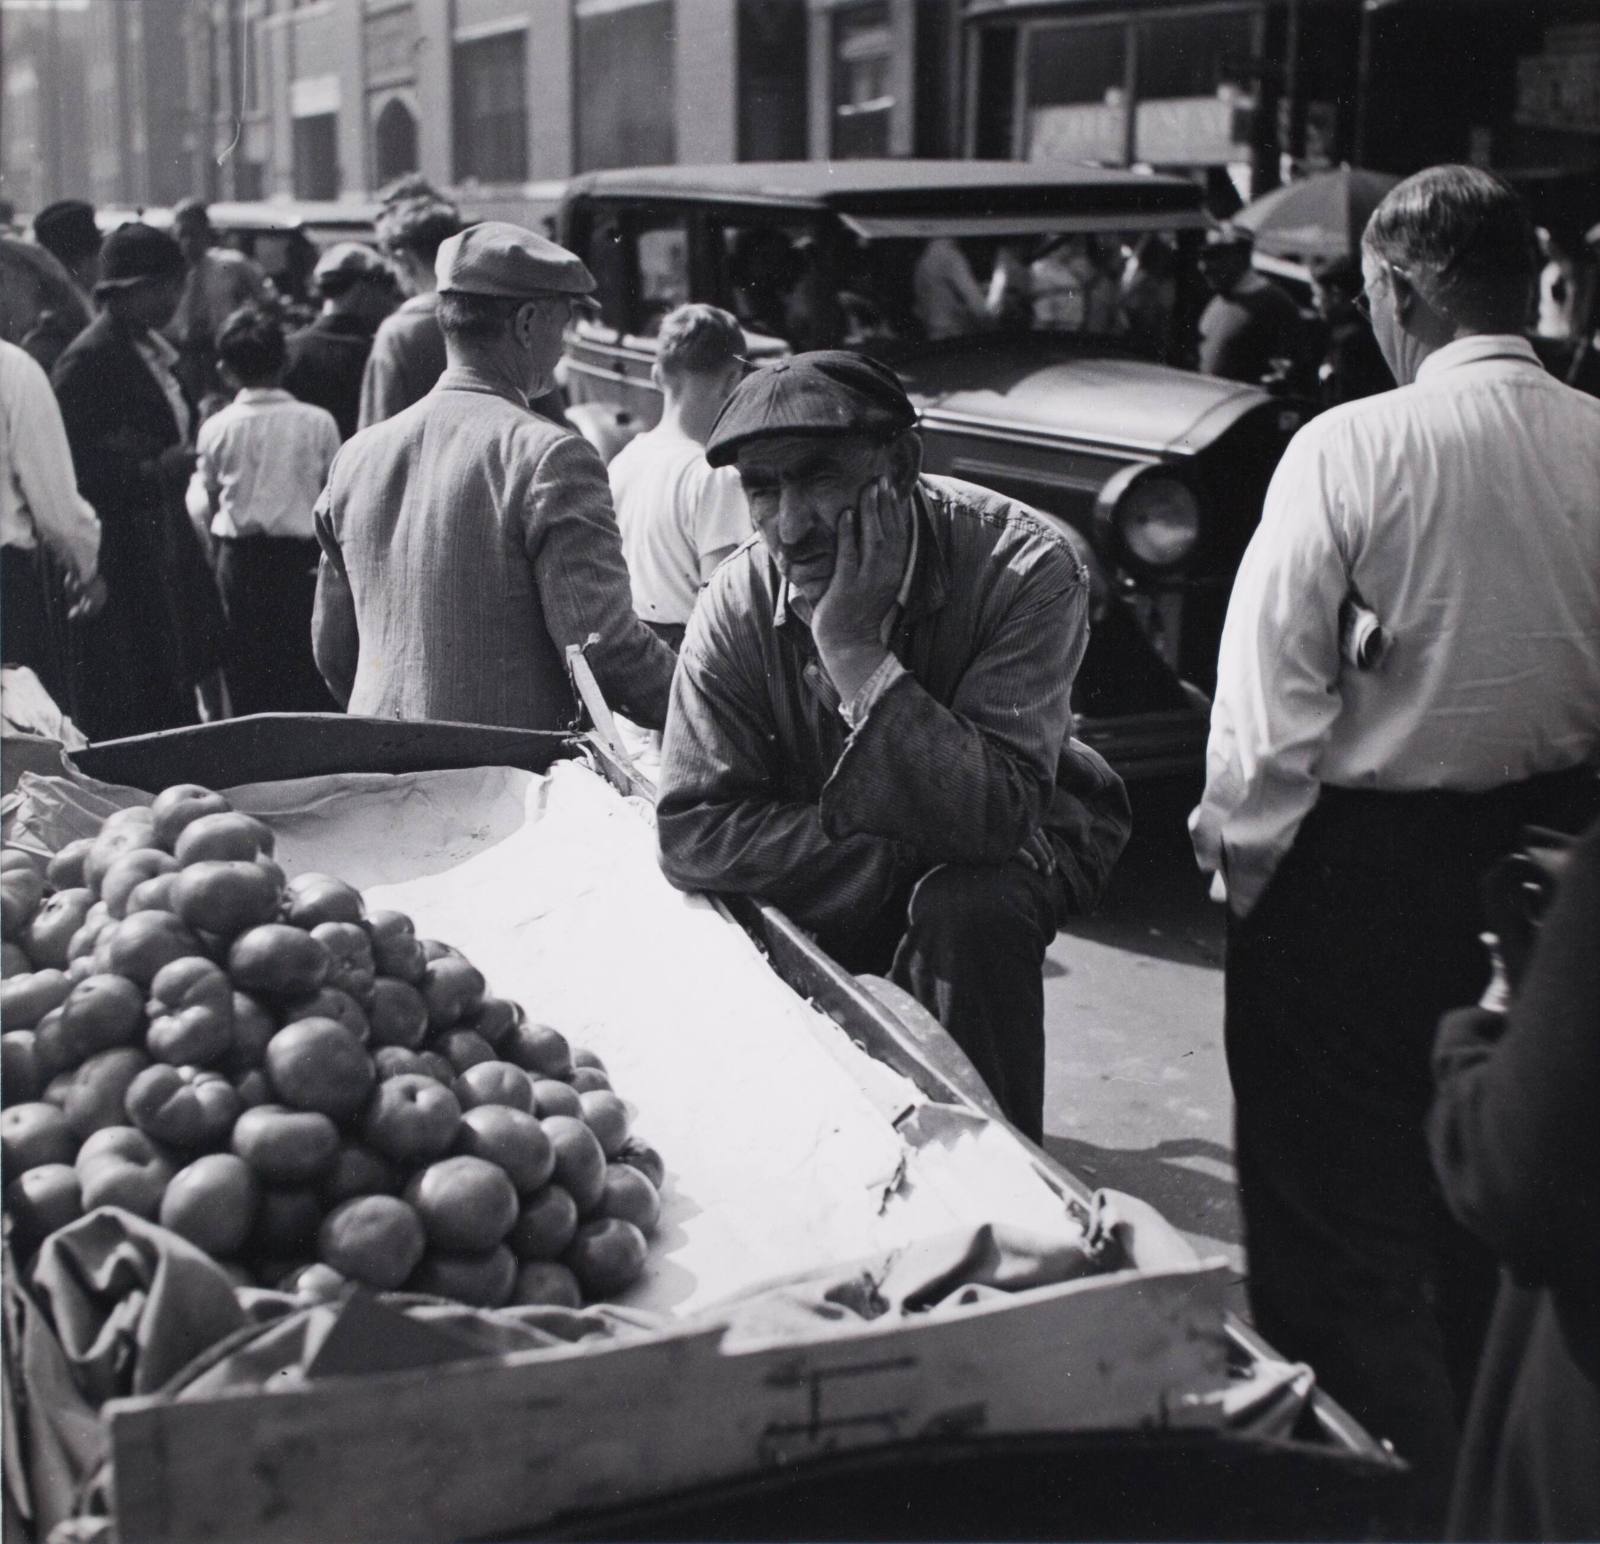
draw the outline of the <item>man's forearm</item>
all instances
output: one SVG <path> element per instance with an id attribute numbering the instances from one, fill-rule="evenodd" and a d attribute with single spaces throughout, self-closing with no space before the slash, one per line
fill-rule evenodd
<path id="1" fill-rule="evenodd" d="M 657 806 L 657 826 L 663 872 L 677 888 L 753 896 L 781 907 L 803 926 L 818 930 L 838 927 L 876 914 L 909 864 L 908 855 L 893 841 L 863 835 L 835 841 L 824 833 L 816 807 L 748 799 L 715 803 L 675 802 L 669 796 Z"/>

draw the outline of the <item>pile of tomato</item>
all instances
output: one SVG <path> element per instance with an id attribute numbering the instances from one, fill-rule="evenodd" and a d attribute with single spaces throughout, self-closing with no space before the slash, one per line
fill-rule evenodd
<path id="1" fill-rule="evenodd" d="M 330 874 L 284 875 L 269 826 L 199 785 L 180 785 L 108 818 L 94 837 L 74 841 L 49 858 L 13 846 L 0 854 L 0 1089 L 4 1206 L 13 1247 L 26 1258 L 53 1232 L 100 1206 L 120 1207 L 181 1236 L 216 1259 L 236 1282 L 326 1297 L 354 1281 L 372 1289 L 420 1291 L 482 1306 L 585 1303 L 618 1294 L 642 1273 L 661 1209 L 662 1159 L 630 1134 L 630 1116 L 599 1059 L 488 990 L 484 975 L 455 947 L 420 937 L 402 912 L 367 909 L 359 890 Z"/>

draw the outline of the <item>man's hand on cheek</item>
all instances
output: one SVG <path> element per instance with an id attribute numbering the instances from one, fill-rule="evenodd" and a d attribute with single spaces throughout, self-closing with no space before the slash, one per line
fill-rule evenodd
<path id="1" fill-rule="evenodd" d="M 908 502 L 898 495 L 885 475 L 865 485 L 854 509 L 845 511 L 837 526 L 835 562 L 827 590 L 813 608 L 811 628 L 822 662 L 842 699 L 848 703 L 889 653 L 882 637 L 882 625 L 897 600 L 909 549 L 911 512 Z"/>

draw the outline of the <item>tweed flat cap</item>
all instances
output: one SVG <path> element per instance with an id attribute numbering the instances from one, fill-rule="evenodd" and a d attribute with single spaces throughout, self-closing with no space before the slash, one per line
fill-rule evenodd
<path id="1" fill-rule="evenodd" d="M 101 251 L 101 277 L 95 288 L 96 295 L 129 287 L 151 280 L 182 276 L 185 271 L 184 255 L 176 240 L 164 232 L 139 222 L 131 222 L 121 226 L 108 237 Z"/>
<path id="2" fill-rule="evenodd" d="M 586 266 L 575 254 L 536 233 L 510 223 L 490 221 L 473 225 L 444 241 L 438 249 L 435 270 L 440 291 L 521 299 L 555 292 L 588 302 L 596 283 Z"/>
<path id="3" fill-rule="evenodd" d="M 726 401 L 708 437 L 705 455 L 710 466 L 730 465 L 743 445 L 758 438 L 795 435 L 820 436 L 862 436 L 885 441 L 917 424 L 917 413 L 895 374 L 877 361 L 839 349 L 798 354 L 759 368 L 743 380 Z"/>

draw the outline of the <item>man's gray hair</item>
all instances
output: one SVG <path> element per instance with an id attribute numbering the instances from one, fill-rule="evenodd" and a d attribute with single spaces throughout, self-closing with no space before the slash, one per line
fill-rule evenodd
<path id="1" fill-rule="evenodd" d="M 504 335 L 520 308 L 534 297 L 513 298 L 452 291 L 439 293 L 437 316 L 442 331 L 449 338 L 476 341 L 492 341 Z"/>
<path id="2" fill-rule="evenodd" d="M 1371 216 L 1363 237 L 1363 247 L 1371 256 L 1404 272 L 1432 307 L 1460 326 L 1486 331 L 1519 331 L 1526 324 L 1537 267 L 1537 249 L 1531 222 L 1520 198 L 1502 179 L 1482 169 L 1464 165 L 1441 165 L 1420 171 L 1391 189 Z"/>

